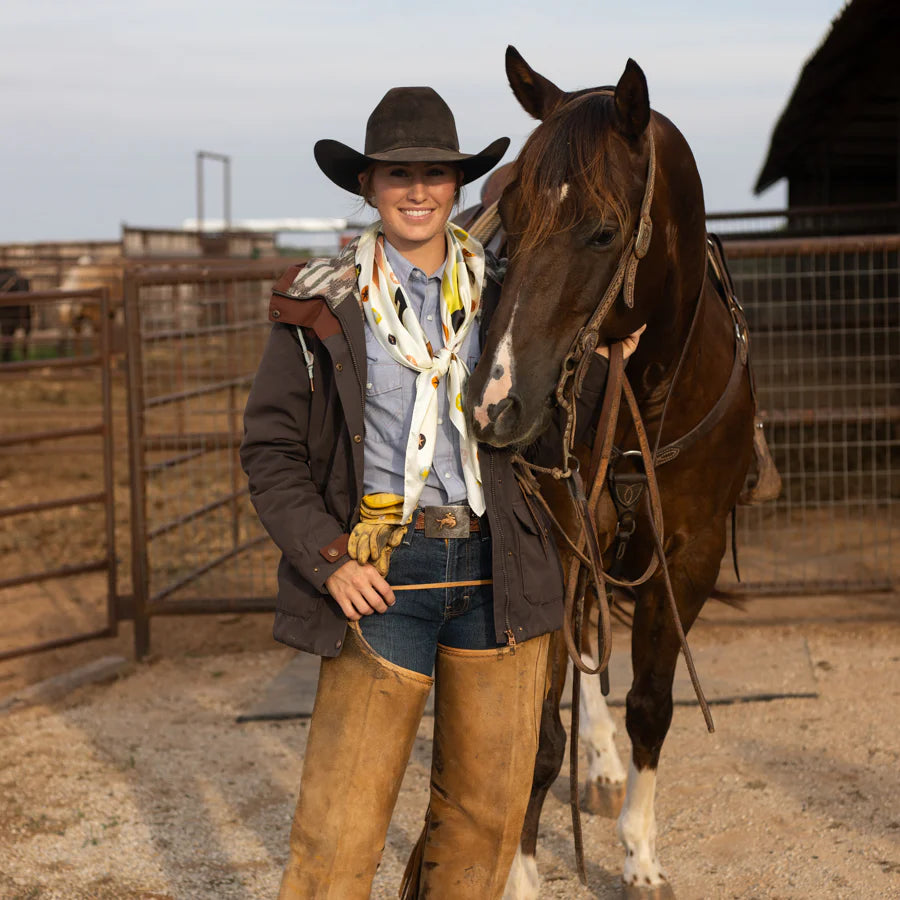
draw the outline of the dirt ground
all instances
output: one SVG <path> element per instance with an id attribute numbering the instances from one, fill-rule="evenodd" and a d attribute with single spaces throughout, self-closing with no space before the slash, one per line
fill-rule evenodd
<path id="1" fill-rule="evenodd" d="M 306 721 L 234 723 L 288 661 L 292 652 L 272 644 L 268 615 L 155 620 L 152 659 L 131 666 L 113 683 L 79 689 L 53 704 L 19 709 L 0 718 L 0 898 L 242 899 L 275 897 L 308 730 Z M 776 644 L 806 638 L 819 697 L 716 706 L 716 734 L 708 735 L 697 707 L 678 707 L 661 763 L 657 807 L 660 855 L 680 898 L 900 897 L 900 703 L 900 597 L 871 595 L 852 598 L 758 599 L 743 612 L 712 603 L 690 636 L 694 648 L 732 643 L 735 653 L 762 637 Z M 617 897 L 622 855 L 611 820 L 585 817 L 589 887 L 580 886 L 574 869 L 565 769 L 544 809 L 538 859 L 544 881 L 541 897 L 582 899 Z M 422 723 L 373 893 L 376 898 L 394 897 L 405 858 L 419 830 L 427 796 L 431 721 Z M 0 699 L 24 685 L 112 652 L 130 657 L 130 634 L 125 627 L 119 637 L 0 664 Z M 628 753 L 621 708 L 615 708 L 620 752 Z"/>

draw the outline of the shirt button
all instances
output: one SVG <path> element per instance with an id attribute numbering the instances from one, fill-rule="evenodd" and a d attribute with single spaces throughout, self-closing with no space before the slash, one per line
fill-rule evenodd
<path id="1" fill-rule="evenodd" d="M 374 385 L 370 382 L 367 382 L 366 384 L 366 388 L 369 390 L 371 390 L 373 386 Z"/>
<path id="2" fill-rule="evenodd" d="M 427 321 L 433 321 L 433 315 L 430 314 L 426 316 Z"/>
<path id="3" fill-rule="evenodd" d="M 337 363 L 335 367 L 338 372 L 339 370 L 339 372 L 343 370 L 343 364 L 339 363 Z"/>
<path id="4" fill-rule="evenodd" d="M 361 435 L 357 434 L 356 433 L 353 437 L 353 441 L 356 443 L 360 443 L 362 439 Z"/>
<path id="5" fill-rule="evenodd" d="M 447 478 L 448 479 L 452 477 L 452 473 L 450 472 L 445 472 L 445 478 Z"/>
<path id="6" fill-rule="evenodd" d="M 442 418 L 438 418 L 437 420 L 437 424 L 441 425 L 443 424 L 443 420 Z"/>

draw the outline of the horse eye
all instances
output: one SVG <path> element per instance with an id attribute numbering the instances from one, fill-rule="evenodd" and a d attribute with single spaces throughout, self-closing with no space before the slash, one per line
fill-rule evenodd
<path id="1" fill-rule="evenodd" d="M 603 228 L 592 234 L 588 240 L 589 245 L 602 247 L 609 246 L 614 240 L 616 236 L 616 231 L 612 229 Z"/>

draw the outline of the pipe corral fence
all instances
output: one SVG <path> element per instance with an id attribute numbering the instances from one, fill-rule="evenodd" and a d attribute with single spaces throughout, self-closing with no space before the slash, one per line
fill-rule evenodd
<path id="1" fill-rule="evenodd" d="M 0 417 L 0 602 L 4 623 L 0 660 L 117 633 L 117 580 L 109 316 L 108 291 L 101 289 L 77 291 L 17 292 L 0 294 L 0 320 L 4 325 L 22 323 L 23 329 L 2 329 L 5 361 L 0 366 L 0 393 L 3 413 Z M 61 306 L 76 303 L 96 305 L 100 326 L 91 339 L 69 347 L 67 356 L 60 352 L 58 332 L 31 330 L 32 310 L 42 312 L 35 319 L 56 318 Z M 64 633 L 54 627 L 54 617 L 67 621 Z"/>
<path id="2" fill-rule="evenodd" d="M 897 589 L 898 424 L 900 403 L 900 235 L 867 237 L 725 240 L 726 254 L 751 327 L 751 351 L 767 437 L 784 484 L 780 498 L 758 507 L 739 507 L 737 520 L 742 582 L 737 584 L 726 557 L 718 585 L 722 590 L 782 594 Z M 270 328 L 266 311 L 272 283 L 282 273 L 283 260 L 174 269 L 131 269 L 125 274 L 126 350 L 127 390 L 117 369 L 114 397 L 127 402 L 127 424 L 120 420 L 122 455 L 116 458 L 117 483 L 130 485 L 129 509 L 117 515 L 118 547 L 130 546 L 131 566 L 120 563 L 113 619 L 134 618 L 137 656 L 148 652 L 152 616 L 272 609 L 278 553 L 264 533 L 251 506 L 238 457 L 244 404 Z"/>

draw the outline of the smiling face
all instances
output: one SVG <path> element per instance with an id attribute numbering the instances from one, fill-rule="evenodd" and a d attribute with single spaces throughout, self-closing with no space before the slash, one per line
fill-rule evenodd
<path id="1" fill-rule="evenodd" d="M 376 163 L 370 173 L 364 173 L 360 180 L 369 201 L 376 207 L 380 215 L 386 240 L 410 261 L 430 274 L 438 268 L 446 256 L 444 227 L 451 214 L 460 180 L 460 171 L 451 164 L 414 162 L 416 163 Z"/>

